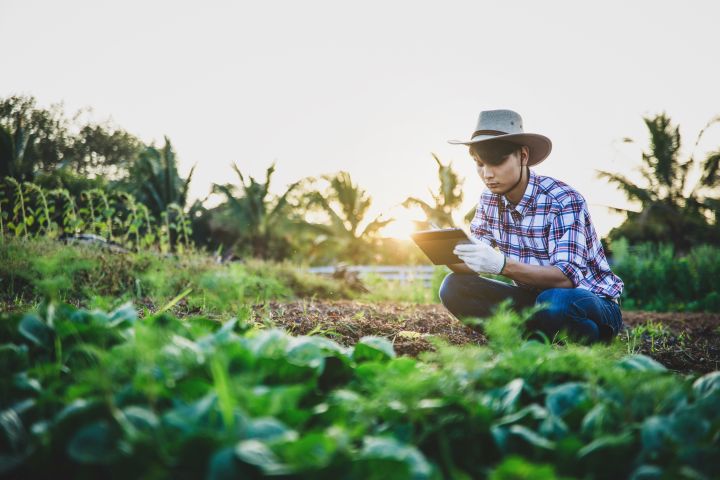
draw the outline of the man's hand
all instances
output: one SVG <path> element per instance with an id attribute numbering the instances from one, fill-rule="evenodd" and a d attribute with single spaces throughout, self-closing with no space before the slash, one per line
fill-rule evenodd
<path id="1" fill-rule="evenodd" d="M 477 273 L 500 274 L 504 268 L 506 260 L 503 254 L 484 243 L 476 239 L 471 237 L 473 244 L 457 244 L 452 252 L 459 257 L 472 270 Z"/>

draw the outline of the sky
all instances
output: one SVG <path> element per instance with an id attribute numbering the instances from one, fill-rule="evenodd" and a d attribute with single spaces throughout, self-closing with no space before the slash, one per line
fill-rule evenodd
<path id="1" fill-rule="evenodd" d="M 712 1 L 543 1 L 315 1 L 75 1 L 0 0 L 0 41 L 4 48 L 0 77 L 0 96 L 20 94 L 36 96 L 41 107 L 61 102 L 69 113 L 91 106 L 95 121 L 109 120 L 146 141 L 161 144 L 166 134 L 177 150 L 181 174 L 197 164 L 191 187 L 191 198 L 205 198 L 213 184 L 237 181 L 230 165 L 235 162 L 243 172 L 261 179 L 270 163 L 277 163 L 272 190 L 278 194 L 297 179 L 345 170 L 374 198 L 371 214 L 400 218 L 387 235 L 406 235 L 411 217 L 421 219 L 421 215 L 398 206 L 409 195 L 431 200 L 428 189 L 438 189 L 437 170 L 431 153 L 452 165 L 464 179 L 464 202 L 456 217 L 457 221 L 475 204 L 484 188 L 465 147 L 447 144 L 448 139 L 467 138 L 473 131 L 480 111 L 507 107 L 522 114 L 526 131 L 548 136 L 553 141 L 553 153 L 534 171 L 560 179 L 576 188 L 586 199 L 597 232 L 601 237 L 624 219 L 605 206 L 636 209 L 615 186 L 595 177 L 597 168 L 622 173 L 635 180 L 648 135 L 642 119 L 665 111 L 680 128 L 684 141 L 683 159 L 690 154 L 698 132 L 720 112 L 720 38 L 717 34 L 720 3 Z M 720 125 L 709 129 L 695 151 L 697 157 L 720 146 Z"/>

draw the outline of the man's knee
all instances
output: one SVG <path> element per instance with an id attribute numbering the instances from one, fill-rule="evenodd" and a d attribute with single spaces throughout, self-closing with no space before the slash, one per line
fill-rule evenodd
<path id="1" fill-rule="evenodd" d="M 552 334 L 557 331 L 564 322 L 566 315 L 566 302 L 563 301 L 563 289 L 551 288 L 542 291 L 536 298 L 536 306 L 543 305 L 543 308 L 536 312 L 528 321 L 526 325 L 530 330 L 540 330 L 548 334 Z"/>
<path id="2" fill-rule="evenodd" d="M 446 307 L 454 301 L 458 296 L 462 281 L 462 275 L 453 272 L 447 275 L 444 279 L 439 290 L 439 297 L 441 301 Z"/>
<path id="3" fill-rule="evenodd" d="M 574 337 L 592 342 L 598 339 L 599 333 L 598 327 L 595 322 L 585 317 L 584 312 L 577 304 L 577 293 L 569 289 L 556 288 L 545 290 L 538 295 L 536 305 L 544 304 L 544 308 L 534 314 L 527 325 L 530 330 L 540 330 L 550 337 L 562 329 L 568 329 L 570 334 Z"/>
<path id="4" fill-rule="evenodd" d="M 568 289 L 554 288 L 550 288 L 542 291 L 536 298 L 536 305 L 544 304 L 545 306 L 543 310 L 554 315 L 561 315 L 565 313 L 567 305 L 567 303 L 564 298 L 564 292 L 562 291 Z"/>

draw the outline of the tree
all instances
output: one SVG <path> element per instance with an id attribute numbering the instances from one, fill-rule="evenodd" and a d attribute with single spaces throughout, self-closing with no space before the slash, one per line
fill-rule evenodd
<path id="1" fill-rule="evenodd" d="M 62 104 L 53 104 L 47 109 L 38 107 L 35 97 L 21 96 L 11 96 L 0 100 L 0 123 L 2 147 L 0 154 L 0 175 L 8 175 L 20 180 L 32 181 L 37 173 L 51 174 L 61 169 L 67 169 L 81 176 L 95 175 L 116 178 L 123 176 L 144 145 L 134 136 L 106 122 L 101 124 L 88 121 L 77 123 L 78 114 L 73 121 L 66 119 Z M 8 147 L 7 135 L 13 138 L 12 146 Z"/>
<path id="2" fill-rule="evenodd" d="M 427 229 L 434 225 L 441 228 L 450 227 L 454 227 L 455 223 L 453 219 L 453 211 L 459 207 L 462 202 L 463 197 L 462 186 L 462 181 L 457 174 L 452 168 L 452 164 L 443 165 L 434 152 L 432 155 L 438 166 L 439 189 L 437 194 L 430 190 L 430 193 L 434 201 L 434 206 L 416 197 L 409 197 L 402 203 L 403 207 L 408 208 L 415 206 L 420 207 L 423 211 L 426 217 L 426 222 L 417 222 L 417 229 Z"/>
<path id="3" fill-rule="evenodd" d="M 287 258 L 292 252 L 292 230 L 297 223 L 289 213 L 292 207 L 289 202 L 290 195 L 301 182 L 292 183 L 278 198 L 270 194 L 271 178 L 276 168 L 273 163 L 267 170 L 264 183 L 259 182 L 251 176 L 247 180 L 237 165 L 232 165 L 240 181 L 239 185 L 229 184 L 220 185 L 214 184 L 213 191 L 225 195 L 225 203 L 209 212 L 210 217 L 209 226 L 212 235 L 222 244 L 229 246 L 229 250 L 241 255 L 247 254 L 260 258 L 278 260 Z"/>
<path id="4" fill-rule="evenodd" d="M 174 204 L 181 208 L 186 207 L 188 190 L 195 167 L 192 168 L 187 178 L 183 179 L 179 174 L 177 166 L 176 154 L 169 139 L 165 136 L 165 144 L 160 150 L 154 146 L 146 147 L 139 155 L 137 159 L 130 167 L 127 177 L 116 184 L 117 187 L 134 195 L 137 200 L 147 206 L 156 218 L 160 218 L 163 212 L 167 212 L 170 205 Z"/>
<path id="5" fill-rule="evenodd" d="M 0 179 L 7 177 L 11 177 L 19 181 L 32 181 L 34 172 L 33 169 L 35 162 L 32 149 L 28 148 L 28 145 L 33 145 L 30 138 L 20 124 L 12 133 L 7 129 L 0 125 Z"/>
<path id="6" fill-rule="evenodd" d="M 316 191 L 307 193 L 308 209 L 322 212 L 328 219 L 327 223 L 315 223 L 310 225 L 317 233 L 317 249 L 327 252 L 336 252 L 340 259 L 360 263 L 372 260 L 373 256 L 373 250 L 377 243 L 379 230 L 394 220 L 392 219 L 381 220 L 381 214 L 361 228 L 372 203 L 371 197 L 366 191 L 353 182 L 348 172 L 342 171 L 332 175 L 325 175 L 321 178 L 327 182 L 327 186 L 324 192 Z"/>
<path id="7" fill-rule="evenodd" d="M 689 251 L 692 246 L 705 243 L 717 244 L 720 240 L 720 228 L 718 221 L 719 201 L 717 188 L 720 184 L 718 169 L 720 161 L 720 150 L 709 152 L 700 166 L 701 175 L 691 190 L 687 195 L 688 178 L 695 165 L 694 154 L 685 161 L 680 161 L 681 138 L 678 126 L 673 126 L 670 119 L 665 113 L 643 119 L 649 131 L 649 151 L 642 153 L 642 163 L 639 170 L 647 185 L 640 186 L 620 174 L 597 170 L 597 178 L 604 178 L 619 186 L 629 200 L 641 203 L 641 212 L 635 212 L 625 209 L 611 208 L 627 215 L 626 220 L 619 226 L 610 231 L 608 236 L 612 240 L 625 236 L 631 243 L 650 242 L 672 243 L 679 254 Z M 712 124 L 720 122 L 720 116 L 709 122 L 700 132 L 694 145 L 695 149 L 704 133 Z M 632 143 L 632 138 L 624 141 Z"/>
<path id="8" fill-rule="evenodd" d="M 7 140 L 3 140 L 4 151 L 0 160 L 0 174 L 12 176 L 18 180 L 32 181 L 36 171 L 51 171 L 59 167 L 63 161 L 67 159 L 72 148 L 73 141 L 69 132 L 68 123 L 64 116 L 61 105 L 54 105 L 47 109 L 37 108 L 35 98 L 24 96 L 12 96 L 0 101 L 0 125 L 5 131 L 4 137 L 9 134 L 14 140 L 13 147 L 16 154 L 12 157 L 7 156 L 6 144 Z"/>

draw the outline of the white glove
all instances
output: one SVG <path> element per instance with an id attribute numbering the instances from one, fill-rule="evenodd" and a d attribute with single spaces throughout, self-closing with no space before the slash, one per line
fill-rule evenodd
<path id="1" fill-rule="evenodd" d="M 470 269 L 478 273 L 500 274 L 504 268 L 506 260 L 503 254 L 486 244 L 476 239 L 471 237 L 473 244 L 457 244 L 452 252 L 459 257 Z"/>

